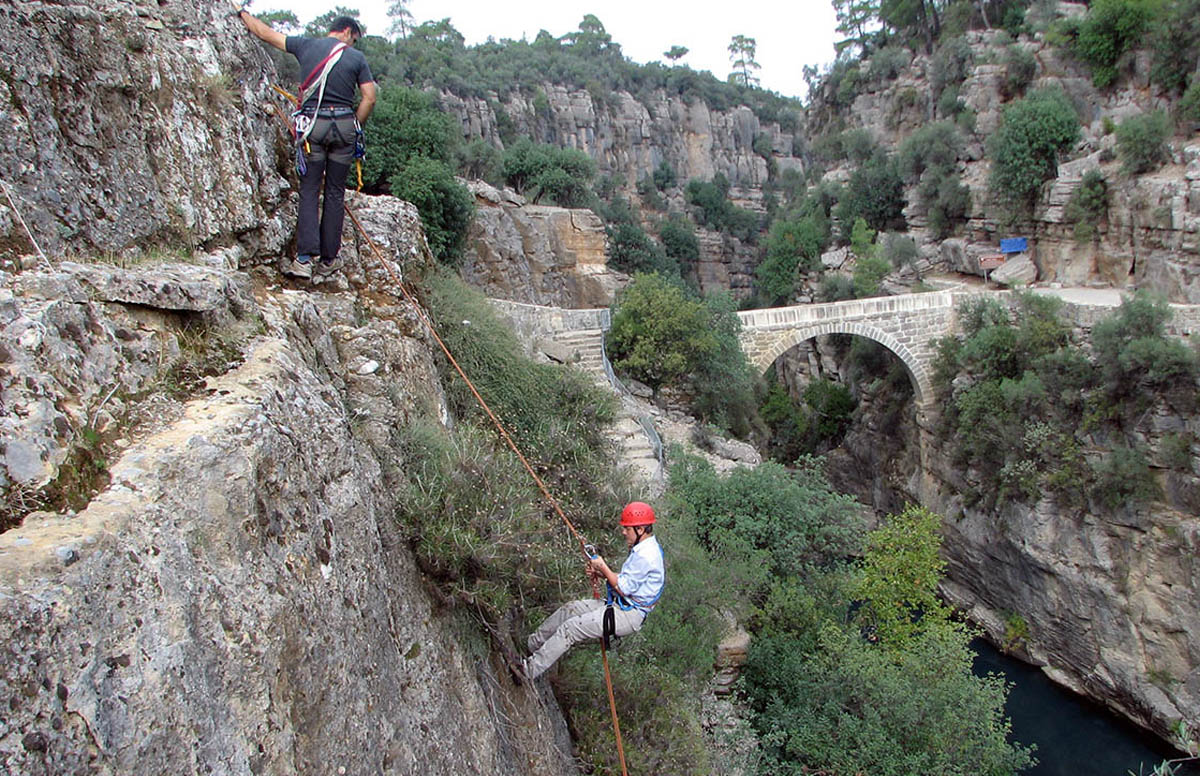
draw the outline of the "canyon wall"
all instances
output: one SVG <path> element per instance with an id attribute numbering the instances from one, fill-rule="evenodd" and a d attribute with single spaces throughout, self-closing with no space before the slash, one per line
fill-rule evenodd
<path id="1" fill-rule="evenodd" d="M 446 603 L 418 571 L 396 509 L 405 466 L 396 437 L 416 417 L 447 420 L 428 336 L 395 281 L 431 262 L 415 209 L 392 198 L 351 197 L 351 206 L 386 258 L 380 260 L 347 221 L 345 272 L 313 285 L 290 282 L 262 266 L 283 256 L 293 221 L 294 195 L 269 58 L 224 2 L 138 2 L 79 5 L 35 1 L 0 6 L 0 106 L 11 140 L 0 150 L 5 196 L 0 196 L 0 477 L 6 495 L 0 559 L 0 772 L 31 774 L 211 773 L 216 774 L 568 774 L 576 771 L 564 720 L 549 692 L 516 687 L 476 623 Z M 39 259 L 20 218 L 53 261 Z"/>
<path id="2" fill-rule="evenodd" d="M 278 287 L 229 267 L 167 264 L 132 268 L 80 264 L 3 276 L 3 346 L 25 379 L 6 371 L 3 396 L 19 426 L 6 430 L 5 441 L 33 436 L 45 414 L 27 410 L 83 397 L 83 429 L 66 414 L 50 426 L 69 430 L 62 446 L 79 446 L 88 428 L 106 439 L 87 452 L 105 474 L 82 483 L 85 507 L 32 512 L 20 526 L 0 534 L 0 676 L 0 771 L 32 774 L 217 773 L 574 774 L 566 728 L 552 697 L 516 687 L 472 619 L 445 609 L 419 573 L 396 512 L 405 466 L 396 437 L 414 418 L 445 416 L 428 336 L 409 301 L 389 291 L 387 267 L 365 256 L 352 264 L 347 287 L 308 291 Z M 383 249 L 407 270 L 429 260 L 413 207 L 387 198 L 359 207 L 364 221 L 391 237 Z M 181 364 L 218 350 L 226 355 L 180 394 Z M 54 448 L 44 455 L 51 475 L 76 460 Z M 185 315 L 180 287 L 194 292 Z"/>

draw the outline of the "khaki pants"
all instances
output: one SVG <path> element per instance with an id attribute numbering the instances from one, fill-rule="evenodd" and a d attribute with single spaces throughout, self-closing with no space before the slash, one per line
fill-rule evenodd
<path id="1" fill-rule="evenodd" d="M 586 640 L 599 640 L 602 635 L 602 627 L 605 605 L 603 600 L 591 599 L 582 599 L 565 603 L 539 627 L 528 639 L 528 646 L 532 654 L 525 665 L 528 678 L 532 680 L 543 673 L 573 645 Z M 642 627 L 645 617 L 642 611 L 635 609 L 624 611 L 614 605 L 615 636 L 623 637 L 636 632 Z"/>

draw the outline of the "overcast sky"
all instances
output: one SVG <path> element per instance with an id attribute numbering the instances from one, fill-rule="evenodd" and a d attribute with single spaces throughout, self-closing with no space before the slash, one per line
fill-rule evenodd
<path id="1" fill-rule="evenodd" d="M 581 2 L 577 0 L 482 2 L 478 0 L 410 0 L 409 7 L 417 23 L 449 17 L 454 27 L 465 37 L 468 45 L 485 41 L 488 37 L 533 40 L 542 28 L 557 37 L 576 30 L 585 14 L 594 13 L 627 57 L 639 63 L 665 59 L 662 53 L 675 45 L 687 47 L 690 53 L 680 61 L 697 70 L 708 70 L 723 80 L 732 69 L 727 48 L 734 34 L 755 38 L 762 86 L 787 96 L 803 96 L 805 89 L 801 68 L 806 64 L 824 65 L 832 60 L 835 19 L 830 0 L 793 0 L 783 3 L 764 0 L 735 0 L 726 3 L 713 0 L 609 0 L 605 2 Z M 257 0 L 252 7 L 256 11 L 288 9 L 305 23 L 337 5 L 359 9 L 369 34 L 385 34 L 389 21 L 386 16 L 387 0 Z"/>

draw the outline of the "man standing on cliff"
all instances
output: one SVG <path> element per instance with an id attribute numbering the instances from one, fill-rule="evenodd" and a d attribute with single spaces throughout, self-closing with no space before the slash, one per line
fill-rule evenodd
<path id="1" fill-rule="evenodd" d="M 293 116 L 297 145 L 297 166 L 301 176 L 300 199 L 297 220 L 297 257 L 293 260 L 285 259 L 283 273 L 297 278 L 310 279 L 314 271 L 321 276 L 332 274 L 344 264 L 339 255 L 344 217 L 344 195 L 346 180 L 356 152 L 356 141 L 376 102 L 377 90 L 365 55 L 352 47 L 362 34 L 361 27 L 353 17 L 341 16 L 334 20 L 326 37 L 285 36 L 242 8 L 237 14 L 251 33 L 268 44 L 297 57 L 304 80 L 301 84 L 299 109 Z M 323 182 L 324 203 L 318 220 L 318 205 Z M 363 97 L 355 109 L 354 103 L 356 86 Z"/>
<path id="2" fill-rule="evenodd" d="M 592 557 L 588 569 L 589 577 L 605 580 L 608 590 L 608 601 L 596 599 L 582 599 L 566 603 L 547 619 L 528 639 L 528 646 L 533 654 L 525 660 L 522 667 L 525 678 L 531 681 L 541 675 L 573 645 L 581 641 L 602 639 L 605 610 L 611 608 L 613 615 L 613 636 L 622 637 L 638 631 L 660 597 L 665 584 L 665 568 L 662 549 L 652 533 L 655 516 L 652 507 L 642 502 L 631 502 L 622 511 L 620 529 L 630 552 L 619 573 L 614 573 L 601 556 Z"/>

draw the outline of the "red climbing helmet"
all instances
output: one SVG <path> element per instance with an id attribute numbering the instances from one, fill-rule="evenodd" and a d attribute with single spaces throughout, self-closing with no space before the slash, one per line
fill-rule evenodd
<path id="1" fill-rule="evenodd" d="M 651 506 L 645 503 L 636 501 L 630 503 L 624 507 L 621 515 L 620 526 L 638 526 L 655 524 L 655 516 L 654 511 Z"/>

